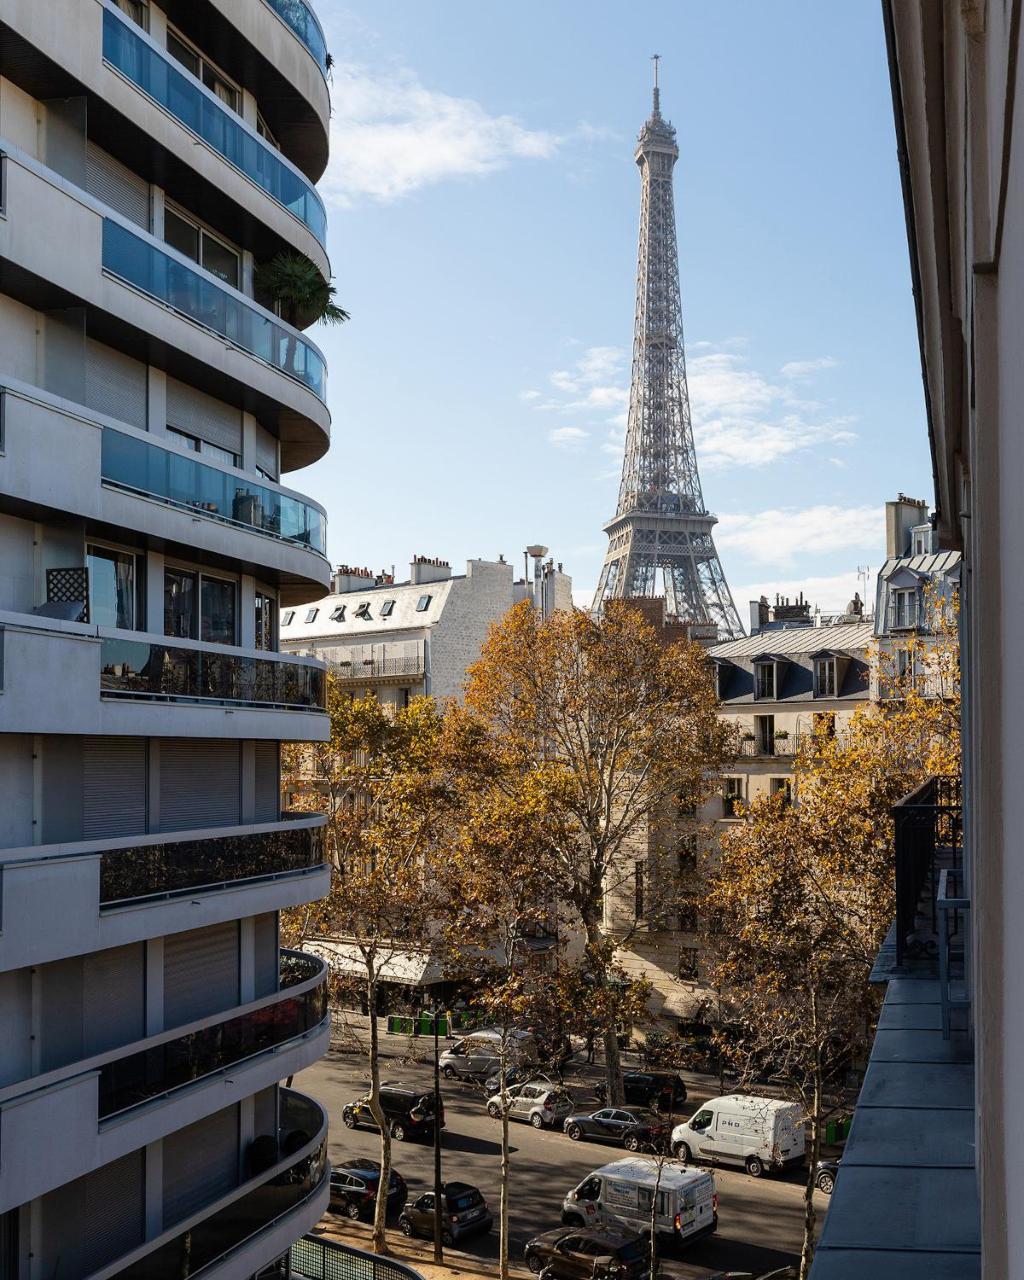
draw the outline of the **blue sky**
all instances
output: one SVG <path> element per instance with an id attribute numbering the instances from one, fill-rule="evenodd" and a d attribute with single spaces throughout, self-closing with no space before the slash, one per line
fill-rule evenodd
<path id="1" fill-rule="evenodd" d="M 752 593 L 805 586 L 824 610 L 841 607 L 857 585 L 857 565 L 879 566 L 884 550 L 882 504 L 898 490 L 931 498 L 920 374 L 881 20 L 877 3 L 613 3 L 597 0 L 498 5 L 435 0 L 319 1 L 334 59 L 332 161 L 321 187 L 329 208 L 331 265 L 350 324 L 316 334 L 330 360 L 331 453 L 288 482 L 325 502 L 332 560 L 400 570 L 414 553 L 448 558 L 460 572 L 467 557 L 505 555 L 519 564 L 526 543 L 544 541 L 572 574 L 581 601 L 593 590 L 616 497 L 631 343 L 639 180 L 633 160 L 635 137 L 650 108 L 650 53 L 661 53 L 662 111 L 677 126 L 676 209 L 693 418 L 706 503 L 721 519 L 715 536 L 742 616 Z"/>

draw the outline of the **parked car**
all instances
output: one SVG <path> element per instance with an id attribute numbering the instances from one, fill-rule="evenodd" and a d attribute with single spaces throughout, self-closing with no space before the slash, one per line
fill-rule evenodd
<path id="1" fill-rule="evenodd" d="M 490 1231 L 493 1221 L 486 1201 L 477 1188 L 462 1182 L 448 1182 L 442 1186 L 442 1242 L 449 1245 L 466 1236 Z M 411 1204 L 406 1205 L 399 1218 L 399 1227 L 406 1236 L 434 1237 L 434 1193 L 430 1192 L 420 1196 Z"/>
<path id="2" fill-rule="evenodd" d="M 505 1074 L 505 1086 L 509 1086 L 539 1080 L 554 1088 L 555 1083 L 545 1074 L 540 1073 L 532 1064 L 525 1064 L 508 1067 Z M 487 1099 L 500 1092 L 501 1084 L 500 1072 L 496 1071 L 486 1079 L 483 1085 Z"/>
<path id="3" fill-rule="evenodd" d="M 623 1145 L 631 1151 L 660 1149 L 664 1145 L 667 1135 L 667 1128 L 656 1115 L 649 1111 L 639 1108 L 604 1107 L 592 1112 L 578 1112 L 570 1115 L 564 1120 L 563 1130 L 572 1139 L 578 1141 L 584 1138 L 597 1138 L 604 1141 Z"/>
<path id="4" fill-rule="evenodd" d="M 677 1073 L 639 1070 L 633 1070 L 622 1073 L 626 1104 L 644 1107 L 657 1107 L 658 1111 L 667 1112 L 687 1101 L 687 1091 L 685 1083 Z M 602 1104 L 607 1101 L 607 1085 L 603 1080 L 595 1087 L 595 1091 Z"/>
<path id="5" fill-rule="evenodd" d="M 506 1091 L 509 1118 L 528 1122 L 535 1128 L 559 1126 L 573 1112 L 573 1103 L 565 1091 L 540 1081 L 513 1086 Z M 488 1099 L 487 1106 L 488 1114 L 495 1118 L 500 1118 L 502 1102 L 500 1091 Z"/>
<path id="6" fill-rule="evenodd" d="M 827 1195 L 831 1195 L 834 1188 L 840 1163 L 840 1159 L 821 1159 L 815 1166 L 815 1174 L 814 1183 L 817 1188 Z"/>
<path id="7" fill-rule="evenodd" d="M 485 1028 L 473 1032 L 457 1041 L 441 1053 L 439 1061 L 440 1068 L 446 1079 L 485 1080 L 500 1069 L 502 1032 L 493 1028 Z M 507 1032 L 506 1061 L 515 1065 L 528 1066 L 536 1064 L 539 1060 L 537 1039 L 532 1033 L 524 1031 Z"/>
<path id="8" fill-rule="evenodd" d="M 539 1235 L 530 1240 L 525 1247 L 525 1260 L 531 1272 L 537 1274 L 546 1269 L 553 1280 L 590 1280 L 595 1271 L 595 1259 L 610 1258 L 612 1270 L 624 1280 L 639 1280 L 646 1275 L 649 1265 L 649 1248 L 639 1235 L 629 1232 L 621 1233 L 563 1227 Z"/>
<path id="9" fill-rule="evenodd" d="M 380 1095 L 381 1105 L 388 1123 L 391 1136 L 399 1142 L 416 1137 L 432 1137 L 434 1125 L 434 1093 L 425 1093 L 419 1088 L 398 1082 L 381 1085 Z M 342 1120 L 350 1130 L 363 1125 L 374 1129 L 378 1127 L 371 1111 L 368 1094 L 343 1107 Z M 445 1127 L 443 1101 L 440 1112 L 441 1129 Z"/>
<path id="10" fill-rule="evenodd" d="M 380 1183 L 381 1167 L 377 1161 L 360 1157 L 355 1157 L 331 1168 L 329 1211 L 342 1214 L 352 1219 L 369 1218 L 373 1215 Z M 407 1189 L 405 1181 L 397 1171 L 391 1169 L 387 1197 L 389 1212 L 396 1208 L 401 1209 L 407 1200 Z"/>
<path id="11" fill-rule="evenodd" d="M 718 1201 L 713 1174 L 704 1170 L 694 1171 L 671 1161 L 664 1162 L 660 1169 L 653 1160 L 627 1156 L 595 1170 L 565 1196 L 562 1207 L 562 1222 L 569 1226 L 611 1231 L 632 1231 L 643 1233 L 650 1230 L 652 1207 L 656 1210 L 654 1228 L 661 1240 L 675 1248 L 680 1248 L 716 1231 L 718 1222 Z"/>
<path id="12" fill-rule="evenodd" d="M 673 1154 L 685 1163 L 714 1161 L 743 1166 L 752 1177 L 759 1177 L 769 1170 L 803 1164 L 805 1157 L 805 1136 L 802 1113 L 798 1104 L 772 1098 L 736 1094 L 712 1099 L 687 1121 L 672 1129 L 671 1148 Z"/>

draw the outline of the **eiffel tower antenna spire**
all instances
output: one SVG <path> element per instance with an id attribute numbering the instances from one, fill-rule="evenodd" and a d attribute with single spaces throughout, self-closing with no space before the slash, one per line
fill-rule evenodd
<path id="1" fill-rule="evenodd" d="M 693 441 L 685 363 L 672 178 L 678 154 L 675 128 L 660 115 L 659 55 L 654 55 L 653 108 L 639 135 L 635 158 L 641 174 L 641 210 L 638 246 L 636 301 L 630 395 L 623 467 L 616 514 L 604 527 L 610 541 L 592 607 L 597 614 L 609 598 L 665 596 L 667 616 L 699 626 L 704 635 L 728 640 L 744 634 L 711 534 L 717 518 L 705 509 Z"/>

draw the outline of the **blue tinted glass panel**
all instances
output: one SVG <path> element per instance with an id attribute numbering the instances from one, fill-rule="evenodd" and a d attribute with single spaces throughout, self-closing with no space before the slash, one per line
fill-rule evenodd
<path id="1" fill-rule="evenodd" d="M 318 21 L 309 5 L 303 0 L 266 0 L 270 6 L 304 43 L 326 76 L 327 70 L 327 52 L 325 39 Z"/>

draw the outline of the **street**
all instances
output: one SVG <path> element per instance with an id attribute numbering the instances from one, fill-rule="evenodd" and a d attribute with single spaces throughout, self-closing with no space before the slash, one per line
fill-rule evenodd
<path id="1" fill-rule="evenodd" d="M 666 1273 L 681 1280 L 695 1280 L 717 1270 L 736 1269 L 758 1273 L 796 1260 L 802 1233 L 802 1171 L 756 1180 L 737 1170 L 717 1168 L 715 1174 L 719 1198 L 719 1228 L 717 1234 L 690 1247 L 680 1259 L 666 1259 Z M 510 1224 L 512 1261 L 521 1265 L 523 1246 L 532 1236 L 560 1225 L 561 1198 L 593 1169 L 626 1154 L 621 1148 L 594 1141 L 575 1143 L 558 1131 L 536 1131 L 526 1123 L 513 1122 L 510 1128 L 511 1158 Z M 442 1082 L 447 1124 L 443 1137 L 443 1176 L 477 1185 L 497 1217 L 499 1190 L 500 1123 L 487 1116 L 480 1091 L 465 1083 Z M 320 1099 L 330 1114 L 330 1159 L 336 1164 L 355 1155 L 379 1158 L 379 1135 L 370 1129 L 347 1130 L 341 1119 L 342 1106 L 366 1092 L 369 1070 L 365 1056 L 334 1052 L 295 1078 L 295 1087 Z M 432 1188 L 432 1147 L 419 1141 L 393 1144 L 393 1164 L 408 1182 L 410 1200 Z M 403 1081 L 432 1089 L 432 1067 L 427 1062 L 382 1059 L 382 1081 Z M 461 1242 L 458 1248 L 481 1258 L 497 1257 L 497 1227 L 488 1235 Z M 691 1097 L 683 1110 L 687 1115 L 716 1090 L 708 1079 L 684 1074 Z M 574 1099 L 587 1106 L 593 1100 L 593 1081 L 569 1078 L 566 1083 Z M 816 1192 L 819 1214 L 827 1209 L 827 1198 Z"/>

